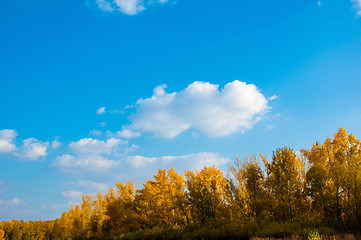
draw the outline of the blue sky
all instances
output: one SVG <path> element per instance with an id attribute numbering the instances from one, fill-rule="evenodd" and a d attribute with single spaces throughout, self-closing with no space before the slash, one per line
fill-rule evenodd
<path id="1" fill-rule="evenodd" d="M 322 141 L 342 126 L 359 137 L 361 133 L 361 6 L 360 0 L 294 1 L 256 1 L 116 0 L 92 0 L 36 1 L 13 0 L 0 2 L 0 100 L 1 106 L 0 129 L 0 220 L 22 219 L 26 220 L 55 219 L 72 204 L 80 202 L 82 193 L 94 193 L 105 190 L 117 182 L 134 178 L 139 184 L 155 174 L 156 169 L 174 167 L 178 172 L 214 164 L 226 171 L 227 165 L 237 156 L 264 153 L 270 156 L 274 150 L 285 145 L 297 150 L 310 147 L 315 140 Z"/>

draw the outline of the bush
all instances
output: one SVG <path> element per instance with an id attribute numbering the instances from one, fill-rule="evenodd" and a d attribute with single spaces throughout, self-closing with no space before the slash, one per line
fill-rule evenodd
<path id="1" fill-rule="evenodd" d="M 320 240 L 322 239 L 320 234 L 319 233 L 318 229 L 315 229 L 311 231 L 308 235 L 308 240 Z"/>

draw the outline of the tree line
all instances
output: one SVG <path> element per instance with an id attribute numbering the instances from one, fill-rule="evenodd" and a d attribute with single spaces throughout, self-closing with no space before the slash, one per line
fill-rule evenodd
<path id="1" fill-rule="evenodd" d="M 328 232 L 348 231 L 358 234 L 361 228 L 361 142 L 352 134 L 347 134 L 345 129 L 341 128 L 331 137 L 327 138 L 323 143 L 315 142 L 310 149 L 303 149 L 297 152 L 288 147 L 277 149 L 269 160 L 265 155 L 246 157 L 242 159 L 237 158 L 230 167 L 227 176 L 217 167 L 205 167 L 201 170 L 187 170 L 181 175 L 171 168 L 167 171 L 159 169 L 152 179 L 147 180 L 139 190 L 133 180 L 124 183 L 118 182 L 105 193 L 99 193 L 95 195 L 83 195 L 81 203 L 73 206 L 58 219 L 47 221 L 24 222 L 15 220 L 6 222 L 0 222 L 0 240 L 5 239 L 131 239 L 153 237 L 181 238 L 187 232 L 198 232 L 195 236 L 206 234 L 201 232 L 216 232 L 221 238 L 230 235 L 237 237 L 294 235 L 307 236 L 308 231 L 316 227 Z"/>

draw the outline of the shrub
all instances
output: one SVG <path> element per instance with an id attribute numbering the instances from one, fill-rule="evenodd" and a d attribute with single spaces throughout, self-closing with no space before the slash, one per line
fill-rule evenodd
<path id="1" fill-rule="evenodd" d="M 315 229 L 311 231 L 308 235 L 308 240 L 320 240 L 322 239 L 320 234 L 319 233 L 318 229 Z"/>

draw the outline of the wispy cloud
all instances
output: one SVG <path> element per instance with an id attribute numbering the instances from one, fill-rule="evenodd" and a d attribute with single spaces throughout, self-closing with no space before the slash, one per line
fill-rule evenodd
<path id="1" fill-rule="evenodd" d="M 128 156 L 128 162 L 132 164 L 135 168 L 146 167 L 151 164 L 160 163 L 172 163 L 181 162 L 181 164 L 186 166 L 190 168 L 200 168 L 204 166 L 211 166 L 215 165 L 216 166 L 223 165 L 229 162 L 229 159 L 224 157 L 218 153 L 204 152 L 199 153 L 191 154 L 187 155 L 175 156 L 149 157 L 145 157 L 137 155 L 133 156 Z"/>
<path id="2" fill-rule="evenodd" d="M 105 107 L 101 107 L 99 108 L 98 108 L 96 113 L 99 115 L 101 115 L 105 113 L 106 112 L 106 108 Z"/>
<path id="3" fill-rule="evenodd" d="M 277 95 L 274 95 L 270 97 L 269 96 L 268 100 L 271 101 L 275 100 L 279 98 Z"/>
<path id="4" fill-rule="evenodd" d="M 51 143 L 51 148 L 55 150 L 62 146 L 63 145 L 60 141 L 56 140 L 53 140 Z"/>
<path id="5" fill-rule="evenodd" d="M 118 165 L 119 165 L 119 162 L 107 158 L 102 156 L 96 155 L 77 155 L 66 154 L 59 156 L 53 161 L 52 166 L 57 167 L 67 172 L 77 172 L 81 170 L 84 171 L 88 170 L 93 171 L 101 171 L 109 169 Z"/>
<path id="6" fill-rule="evenodd" d="M 70 198 L 74 198 L 78 199 L 82 197 L 83 193 L 79 191 L 66 191 L 62 193 L 63 197 Z"/>
<path id="7" fill-rule="evenodd" d="M 97 129 L 92 129 L 94 130 L 90 131 L 90 134 L 95 136 L 99 136 L 103 134 L 103 132 Z"/>
<path id="8" fill-rule="evenodd" d="M 99 8 L 105 11 L 113 11 L 114 9 L 114 8 L 111 3 L 105 0 L 97 0 L 95 1 Z"/>
<path id="9" fill-rule="evenodd" d="M 155 88 L 152 98 L 140 99 L 137 101 L 135 114 L 131 116 L 132 123 L 128 126 L 122 126 L 126 129 L 138 132 L 146 132 L 151 133 L 158 137 L 167 138 L 172 138 L 189 129 L 194 129 L 213 137 L 225 136 L 237 132 L 241 132 L 254 126 L 268 110 L 268 101 L 266 98 L 255 85 L 242 82 L 237 80 L 225 85 L 223 89 L 219 91 L 219 86 L 206 82 L 195 82 L 191 84 L 183 91 L 170 93 L 165 92 L 166 85 L 161 85 Z M 271 97 L 272 101 L 276 97 Z"/>
<path id="10" fill-rule="evenodd" d="M 109 188 L 108 184 L 97 182 L 85 180 L 77 180 L 79 181 L 71 182 L 67 182 L 64 184 L 70 188 L 82 188 L 94 191 L 99 191 L 103 192 L 105 191 Z"/>
<path id="11" fill-rule="evenodd" d="M 102 10 L 105 11 L 111 12 L 116 10 L 125 14 L 130 15 L 135 15 L 145 10 L 147 10 L 146 9 L 145 5 L 150 6 L 155 2 L 162 3 L 160 4 L 164 4 L 169 1 L 167 0 L 159 0 L 155 1 L 151 0 L 95 0 L 96 5 Z"/>
<path id="12" fill-rule="evenodd" d="M 352 9 L 353 7 L 356 11 L 357 16 L 361 16 L 361 0 L 351 0 L 352 4 Z M 327 1 L 328 0 L 323 1 L 319 0 L 318 2 L 317 0 L 317 4 L 319 7 L 325 5 Z"/>
<path id="13" fill-rule="evenodd" d="M 12 206 L 21 204 L 24 202 L 20 199 L 18 198 L 14 198 L 9 200 L 4 200 L 0 199 L 0 205 L 8 205 Z"/>
<path id="14" fill-rule="evenodd" d="M 353 8 L 355 8 L 357 12 L 356 12 L 358 16 L 361 16 L 361 0 L 352 0 L 353 4 Z"/>
<path id="15" fill-rule="evenodd" d="M 128 139 L 138 137 L 140 136 L 140 133 L 138 132 L 133 132 L 132 130 L 128 129 L 124 128 L 126 129 L 120 130 L 122 131 L 117 131 L 117 135 L 122 138 L 126 138 Z"/>

